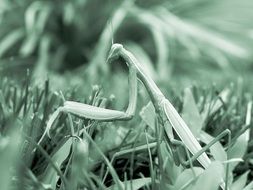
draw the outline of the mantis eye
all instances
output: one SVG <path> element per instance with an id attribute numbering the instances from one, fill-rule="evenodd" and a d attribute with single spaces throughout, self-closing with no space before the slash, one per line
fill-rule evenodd
<path id="1" fill-rule="evenodd" d="M 122 44 L 118 44 L 116 43 L 112 45 L 110 52 L 118 53 L 119 51 L 123 49 L 123 45 Z"/>

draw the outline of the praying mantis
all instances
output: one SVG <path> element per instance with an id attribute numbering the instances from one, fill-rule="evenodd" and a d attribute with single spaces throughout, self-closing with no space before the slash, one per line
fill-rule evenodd
<path id="1" fill-rule="evenodd" d="M 205 152 L 211 146 L 230 132 L 231 131 L 226 130 L 222 133 L 216 138 L 203 148 L 201 146 L 190 130 L 187 125 L 181 117 L 174 107 L 170 102 L 163 94 L 153 80 L 148 76 L 140 63 L 131 52 L 127 50 L 120 44 L 113 44 L 110 51 L 107 59 L 107 63 L 112 63 L 116 61 L 120 58 L 127 64 L 129 71 L 128 82 L 129 80 L 129 99 L 128 106 L 126 111 L 121 111 L 97 107 L 85 104 L 72 101 L 65 101 L 63 106 L 58 108 L 52 115 L 47 124 L 45 132 L 48 133 L 53 123 L 61 112 L 77 115 L 81 117 L 102 121 L 129 120 L 133 117 L 136 109 L 137 99 L 137 79 L 141 80 L 145 87 L 153 104 L 160 123 L 163 127 L 169 143 L 174 142 L 174 136 L 173 138 L 172 127 L 186 148 L 193 156 L 191 161 L 197 160 L 205 169 L 209 167 L 211 161 Z M 224 180 L 222 178 L 220 186 L 222 189 L 226 189 Z"/>

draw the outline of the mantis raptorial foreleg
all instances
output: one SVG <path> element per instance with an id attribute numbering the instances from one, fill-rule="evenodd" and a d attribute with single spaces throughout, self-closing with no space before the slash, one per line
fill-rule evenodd
<path id="1" fill-rule="evenodd" d="M 137 80 L 136 69 L 133 67 L 129 67 L 129 78 L 128 76 L 129 84 L 129 102 L 126 111 L 121 111 L 97 107 L 90 105 L 72 101 L 65 101 L 63 106 L 58 108 L 52 115 L 49 120 L 47 124 L 46 129 L 44 133 L 40 139 L 38 143 L 39 144 L 41 143 L 47 133 L 48 133 L 49 136 L 49 131 L 55 120 L 56 120 L 60 113 L 64 112 L 72 114 L 77 115 L 84 118 L 102 121 L 123 120 L 130 120 L 134 115 L 136 107 L 137 97 Z"/>
<path id="2" fill-rule="evenodd" d="M 129 102 L 127 110 L 125 112 L 123 111 L 114 110 L 97 107 L 81 103 L 71 101 L 67 101 L 65 102 L 63 107 L 58 108 L 59 112 L 65 112 L 80 116 L 85 118 L 103 121 L 120 120 L 128 120 L 132 118 L 134 114 L 136 108 L 137 94 L 137 83 L 136 72 L 134 68 L 130 67 L 129 70 L 129 86 L 130 84 L 129 93 Z"/>

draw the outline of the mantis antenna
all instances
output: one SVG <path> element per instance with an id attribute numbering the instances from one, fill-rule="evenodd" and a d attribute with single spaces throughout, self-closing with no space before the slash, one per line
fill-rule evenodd
<path id="1" fill-rule="evenodd" d="M 113 27 L 113 23 L 110 21 L 109 20 L 110 25 L 111 35 L 111 45 L 115 44 L 114 43 L 114 35 L 112 34 L 114 34 L 113 30 L 114 31 Z"/>

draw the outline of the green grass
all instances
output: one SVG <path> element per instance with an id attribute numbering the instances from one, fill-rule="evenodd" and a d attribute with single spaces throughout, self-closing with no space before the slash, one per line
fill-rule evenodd
<path id="1" fill-rule="evenodd" d="M 102 188 L 118 183 L 129 184 L 133 183 L 133 188 L 148 184 L 144 189 L 163 187 L 183 186 L 191 177 L 189 169 L 176 166 L 166 147 L 166 141 L 158 147 L 151 144 L 158 141 L 154 126 L 148 121 L 156 117 L 151 110 L 141 111 L 141 118 L 138 113 L 144 105 L 148 96 L 139 92 L 139 98 L 144 100 L 138 103 L 138 111 L 133 121 L 102 123 L 81 118 L 73 117 L 73 121 L 69 120 L 65 113 L 61 116 L 50 131 L 51 137 L 44 138 L 40 146 L 36 145 L 42 134 L 48 119 L 53 111 L 62 104 L 62 99 L 60 94 L 53 93 L 50 89 L 50 82 L 46 81 L 41 88 L 31 86 L 28 76 L 20 86 L 6 77 L 1 83 L 1 156 L 1 166 L 6 168 L 13 167 L 12 170 L 2 170 L 1 175 L 2 184 L 5 184 L 6 189 L 10 187 L 10 180 L 13 188 L 20 189 L 21 185 L 26 189 L 50 186 L 54 189 L 59 186 L 72 189 L 78 186 L 87 186 L 91 189 Z M 216 94 L 220 91 L 214 87 L 205 88 L 194 87 L 185 91 L 183 95 L 177 96 L 170 90 L 166 91 L 167 97 L 172 97 L 173 102 L 193 131 L 196 125 L 202 125 L 202 130 L 214 137 L 226 129 L 230 129 L 232 133 L 232 150 L 228 154 L 230 159 L 235 158 L 242 158 L 243 162 L 231 162 L 230 167 L 233 172 L 233 178 L 229 178 L 229 183 L 236 189 L 241 189 L 253 179 L 250 170 L 252 161 L 251 156 L 252 140 L 248 130 L 241 130 L 246 121 L 247 107 L 251 101 L 251 96 L 245 89 L 239 90 L 239 86 L 233 87 L 229 85 L 220 97 Z M 74 90 L 64 92 L 65 98 L 77 100 L 98 106 L 115 107 L 114 103 L 108 98 L 103 97 L 96 86 L 89 97 Z M 225 149 L 218 146 L 209 152 L 215 159 L 222 158 Z M 87 141 L 87 136 L 83 132 L 84 126 L 88 127 L 88 133 L 96 144 Z M 104 160 L 103 156 L 107 156 L 108 161 L 114 158 L 107 175 L 106 168 L 109 162 Z M 72 125 L 75 134 L 84 140 L 70 138 Z M 195 162 L 194 171 L 199 174 L 203 172 Z M 220 143 L 225 147 L 228 142 L 225 137 Z M 144 146 L 147 142 L 151 143 L 150 151 Z M 197 181 L 194 188 L 204 184 Z M 214 174 L 206 172 L 206 179 Z M 16 176 L 14 184 L 10 176 Z M 78 141 L 84 141 L 83 145 L 78 145 Z M 216 165 L 212 166 L 217 169 L 222 166 Z M 56 174 L 60 172 L 63 179 Z M 115 102 L 120 101 L 116 96 Z M 200 118 L 204 119 L 201 124 Z M 202 141 L 206 138 L 204 134 Z"/>

